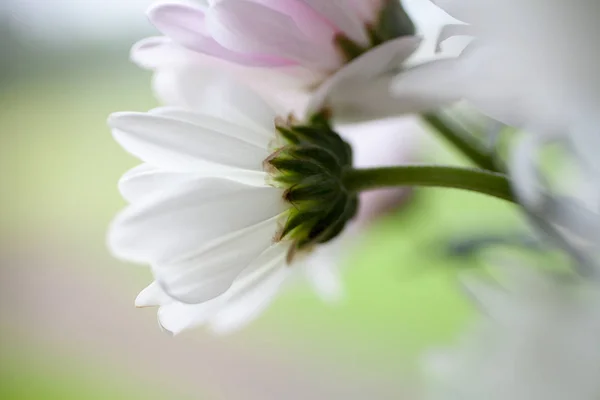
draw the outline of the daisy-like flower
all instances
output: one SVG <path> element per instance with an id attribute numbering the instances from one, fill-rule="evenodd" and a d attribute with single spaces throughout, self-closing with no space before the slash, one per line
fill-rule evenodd
<path id="1" fill-rule="evenodd" d="M 308 115 L 320 110 L 326 104 L 332 108 L 337 119 L 350 120 L 374 119 L 398 114 L 414 104 L 392 99 L 387 91 L 392 77 L 401 65 L 418 47 L 420 40 L 414 36 L 414 26 L 398 0 L 230 0 L 217 0 L 194 4 L 162 3 L 149 10 L 150 19 L 166 37 L 150 38 L 138 43 L 133 50 L 132 58 L 141 65 L 163 72 L 167 70 L 197 70 L 210 65 L 222 68 L 224 64 L 260 92 L 276 99 L 275 103 L 286 102 L 286 107 L 292 102 L 296 111 Z M 159 92 L 167 91 L 163 85 L 159 84 Z M 173 79 L 185 81 L 181 75 Z M 158 81 L 170 80 L 163 76 Z"/>
<path id="2" fill-rule="evenodd" d="M 118 113 L 111 116 L 109 122 L 116 140 L 128 151 L 145 162 L 122 177 L 120 185 L 121 193 L 132 204 L 115 219 L 109 234 L 109 245 L 114 254 L 123 259 L 151 265 L 155 281 L 141 293 L 136 302 L 137 306 L 160 306 L 159 321 L 164 328 L 175 333 L 187 328 L 206 323 L 217 331 L 229 331 L 249 320 L 265 307 L 291 274 L 308 270 L 322 276 L 316 286 L 326 291 L 335 286 L 328 271 L 313 271 L 306 265 L 307 255 L 319 251 L 319 245 L 333 241 L 355 213 L 358 203 L 356 195 L 345 190 L 341 182 L 342 174 L 352 163 L 351 149 L 331 128 L 325 114 L 317 114 L 306 123 L 299 124 L 293 118 L 281 119 L 254 93 L 232 84 L 217 91 L 223 96 L 210 98 L 216 112 L 196 113 L 176 108 L 161 108 L 145 113 Z"/>
<path id="3" fill-rule="evenodd" d="M 502 400 L 561 400 L 565 399 L 584 400 L 594 400 L 600 396 L 600 384 L 597 378 L 597 372 L 600 368 L 600 347 L 597 342 L 600 331 L 600 291 L 591 283 L 578 283 L 561 280 L 556 277 L 517 269 L 512 272 L 512 279 L 504 286 L 473 279 L 465 283 L 485 314 L 459 347 L 443 352 L 432 353 L 426 360 L 425 369 L 433 380 L 432 399 L 451 400 L 473 400 L 477 399 Z"/>

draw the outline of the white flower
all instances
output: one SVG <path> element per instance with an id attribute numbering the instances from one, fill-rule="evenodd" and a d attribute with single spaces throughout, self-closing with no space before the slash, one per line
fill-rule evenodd
<path id="1" fill-rule="evenodd" d="M 434 382 L 431 399 L 474 400 L 484 399 L 489 400 L 594 400 L 600 397 L 600 382 L 597 375 L 600 370 L 600 291 L 590 283 L 577 283 L 560 281 L 556 277 L 515 269 L 511 281 L 505 288 L 475 279 L 467 283 L 467 287 L 481 306 L 484 314 L 476 326 L 457 348 L 443 352 L 432 353 L 425 366 Z"/>
<path id="2" fill-rule="evenodd" d="M 223 80 L 217 96 L 210 96 L 201 101 L 212 105 L 202 114 L 171 107 L 155 109 L 147 113 L 116 113 L 109 120 L 116 140 L 127 150 L 146 163 L 126 173 L 120 183 L 120 190 L 131 205 L 115 219 L 109 234 L 109 245 L 114 254 L 123 259 L 150 264 L 156 281 L 142 292 L 135 303 L 139 306 L 159 305 L 160 324 L 173 333 L 204 323 L 221 332 L 232 330 L 250 320 L 267 305 L 290 275 L 307 272 L 325 298 L 336 297 L 339 287 L 335 270 L 317 270 L 305 265 L 302 255 L 304 244 L 329 241 L 336 235 L 315 216 L 301 233 L 285 232 L 294 216 L 302 215 L 304 208 L 301 196 L 310 196 L 311 186 L 301 184 L 287 189 L 279 183 L 278 176 L 265 172 L 265 166 L 280 160 L 286 150 L 275 126 L 276 114 L 257 96 L 249 91 Z M 337 196 L 330 204 L 318 204 L 338 231 L 355 212 L 355 199 Z M 337 216 L 334 206 L 343 209 L 343 216 Z M 300 177 L 283 174 L 284 179 L 304 179 Z M 321 190 L 318 195 L 326 201 L 329 195 Z"/>
<path id="3" fill-rule="evenodd" d="M 402 63 L 419 47 L 420 39 L 413 36 L 414 27 L 396 0 L 334 0 L 326 2 L 310 0 L 266 0 L 260 1 L 238 0 L 222 0 L 205 6 L 165 3 L 152 7 L 149 12 L 151 20 L 167 37 L 149 38 L 137 44 L 132 51 L 132 59 L 144 67 L 157 71 L 157 92 L 167 98 L 172 80 L 185 82 L 192 70 L 201 76 L 206 67 L 233 70 L 237 76 L 276 104 L 285 103 L 287 110 L 293 109 L 301 116 L 318 110 L 326 104 L 333 108 L 336 119 L 350 121 L 381 118 L 418 109 L 420 105 L 394 99 L 388 94 L 389 83 Z"/>

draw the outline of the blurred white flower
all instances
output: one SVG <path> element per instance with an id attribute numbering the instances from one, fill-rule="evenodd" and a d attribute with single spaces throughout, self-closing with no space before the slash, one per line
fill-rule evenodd
<path id="1" fill-rule="evenodd" d="M 600 31 L 597 18 L 600 13 L 600 3 L 596 0 L 576 0 L 567 2 L 559 0 L 431 0 L 455 18 L 466 23 L 447 26 L 440 38 L 441 42 L 454 35 L 467 35 L 473 39 L 460 56 L 426 63 L 399 74 L 392 91 L 402 96 L 419 96 L 430 99 L 429 104 L 447 104 L 463 98 L 485 114 L 509 125 L 523 130 L 525 135 L 511 153 L 509 165 L 516 193 L 521 203 L 542 219 L 567 227 L 566 231 L 580 236 L 582 230 L 594 235 L 583 239 L 594 242 L 600 231 L 597 205 L 587 209 L 582 208 L 579 200 L 561 200 L 547 184 L 545 175 L 539 168 L 542 150 L 551 144 L 558 144 L 568 151 L 583 175 L 592 182 L 600 170 L 600 159 L 595 152 L 600 146 L 600 136 L 596 131 L 600 106 L 600 76 L 596 67 L 600 61 L 600 47 L 595 43 Z M 581 197 L 578 192 L 569 192 L 568 196 Z M 593 190 L 599 194 L 600 187 L 593 183 Z M 554 230 L 551 224 L 542 230 Z"/>
<path id="2" fill-rule="evenodd" d="M 590 283 L 560 281 L 556 276 L 545 275 L 520 268 L 511 271 L 511 278 L 505 287 L 478 280 L 467 281 L 466 286 L 482 309 L 483 313 L 479 322 L 458 347 L 447 351 L 434 352 L 426 359 L 425 368 L 432 381 L 432 399 L 449 400 L 565 400 L 594 400 L 600 397 L 600 382 L 597 375 L 600 370 L 600 291 Z"/>
<path id="3" fill-rule="evenodd" d="M 300 184 L 286 188 L 270 168 L 286 170 L 286 166 L 275 163 L 287 149 L 275 126 L 276 113 L 254 93 L 223 79 L 214 97 L 208 91 L 203 101 L 213 106 L 204 108 L 202 114 L 175 108 L 159 108 L 146 113 L 118 113 L 111 116 L 109 122 L 116 139 L 125 149 L 146 163 L 126 173 L 120 183 L 120 190 L 131 205 L 115 219 L 109 234 L 109 245 L 114 254 L 126 260 L 150 264 L 156 281 L 141 293 L 136 302 L 138 306 L 160 305 L 159 319 L 162 326 L 174 333 L 207 322 L 215 331 L 229 331 L 250 320 L 267 305 L 289 276 L 304 272 L 327 301 L 339 296 L 339 285 L 335 265 L 327 264 L 314 268 L 307 266 L 310 261 L 301 244 L 328 243 L 353 215 L 356 208 L 356 199 L 341 193 L 333 181 L 332 192 L 323 192 L 323 182 L 319 182 L 319 212 L 327 214 L 328 222 L 335 216 L 335 226 L 323 226 L 320 217 L 315 220 L 315 210 L 307 208 L 311 215 L 298 236 L 293 230 L 286 232 L 294 217 L 302 216 L 304 198 L 314 203 L 310 186 L 303 184 L 305 176 L 283 175 L 286 179 L 300 179 Z"/>
<path id="4" fill-rule="evenodd" d="M 595 40 L 600 34 L 597 18 L 600 13 L 600 2 L 593 0 L 576 0 L 567 2 L 559 0 L 435 0 L 436 4 L 453 16 L 470 25 L 455 25 L 442 36 L 442 40 L 454 34 L 472 36 L 473 40 L 460 57 L 428 63 L 399 75 L 393 87 L 397 93 L 404 96 L 408 93 L 447 102 L 464 98 L 486 114 L 510 125 L 543 133 L 573 133 L 586 129 L 586 124 L 594 122 L 600 105 L 600 77 L 595 67 L 600 60 L 600 51 Z"/>
<path id="5" fill-rule="evenodd" d="M 421 39 L 412 36 L 415 28 L 397 0 L 334 0 L 326 2 L 309 0 L 221 0 L 205 5 L 189 5 L 174 3 L 163 3 L 150 9 L 150 19 L 167 37 L 149 38 L 137 44 L 132 51 L 132 59 L 142 66 L 162 72 L 176 64 L 179 70 L 195 70 L 198 75 L 206 65 L 234 70 L 236 75 L 267 97 L 288 106 L 292 103 L 294 109 L 300 116 L 317 111 L 325 104 L 333 108 L 335 119 L 349 121 L 376 119 L 414 110 L 415 104 L 389 97 L 389 83 L 402 63 L 418 48 Z M 166 91 L 162 83 L 171 79 L 161 77 L 157 86 L 160 94 Z"/>

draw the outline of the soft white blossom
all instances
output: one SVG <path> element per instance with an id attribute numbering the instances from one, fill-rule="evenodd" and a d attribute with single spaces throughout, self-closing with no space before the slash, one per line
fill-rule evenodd
<path id="1" fill-rule="evenodd" d="M 270 175 L 264 170 L 264 163 L 273 151 L 277 142 L 274 111 L 255 94 L 224 79 L 214 92 L 202 92 L 206 97 L 197 100 L 211 106 L 199 108 L 204 113 L 197 113 L 178 108 L 164 107 L 145 113 L 118 113 L 111 116 L 109 122 L 116 140 L 128 151 L 145 162 L 124 175 L 120 182 L 121 193 L 130 204 L 113 222 L 109 236 L 109 245 L 115 256 L 135 262 L 150 264 L 155 281 L 141 293 L 136 301 L 137 306 L 160 306 L 159 321 L 164 328 L 175 333 L 200 324 L 208 324 L 214 331 L 225 332 L 241 326 L 259 314 L 293 275 L 307 274 L 317 290 L 327 300 L 339 299 L 340 287 L 336 264 L 318 263 L 318 268 L 310 266 L 310 256 L 288 257 L 294 241 L 279 237 L 292 205 L 284 200 L 284 189 L 272 184 Z M 313 254 L 319 255 L 319 247 Z"/>

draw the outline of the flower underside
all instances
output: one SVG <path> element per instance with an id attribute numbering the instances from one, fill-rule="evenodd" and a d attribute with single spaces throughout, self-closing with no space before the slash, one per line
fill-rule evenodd
<path id="1" fill-rule="evenodd" d="M 338 48 L 342 53 L 346 61 L 349 62 L 359 57 L 371 49 L 391 40 L 406 36 L 413 36 L 416 31 L 414 24 L 398 0 L 386 0 L 384 5 L 379 13 L 375 23 L 371 24 L 367 24 L 365 28 L 369 38 L 369 42 L 366 46 L 350 39 L 343 33 L 336 35 L 335 42 Z"/>
<path id="2" fill-rule="evenodd" d="M 270 174 L 273 185 L 284 189 L 284 198 L 290 205 L 286 221 L 276 238 L 277 241 L 292 240 L 294 244 L 288 255 L 289 262 L 299 250 L 309 250 L 312 246 L 330 241 L 342 232 L 347 222 L 356 214 L 358 206 L 358 198 L 355 193 L 347 191 L 342 182 L 343 175 L 352 165 L 352 149 L 331 127 L 328 121 L 327 112 L 314 115 L 307 124 L 299 124 L 291 117 L 286 120 L 276 120 L 276 126 L 283 143 L 264 163 L 265 170 Z"/>

